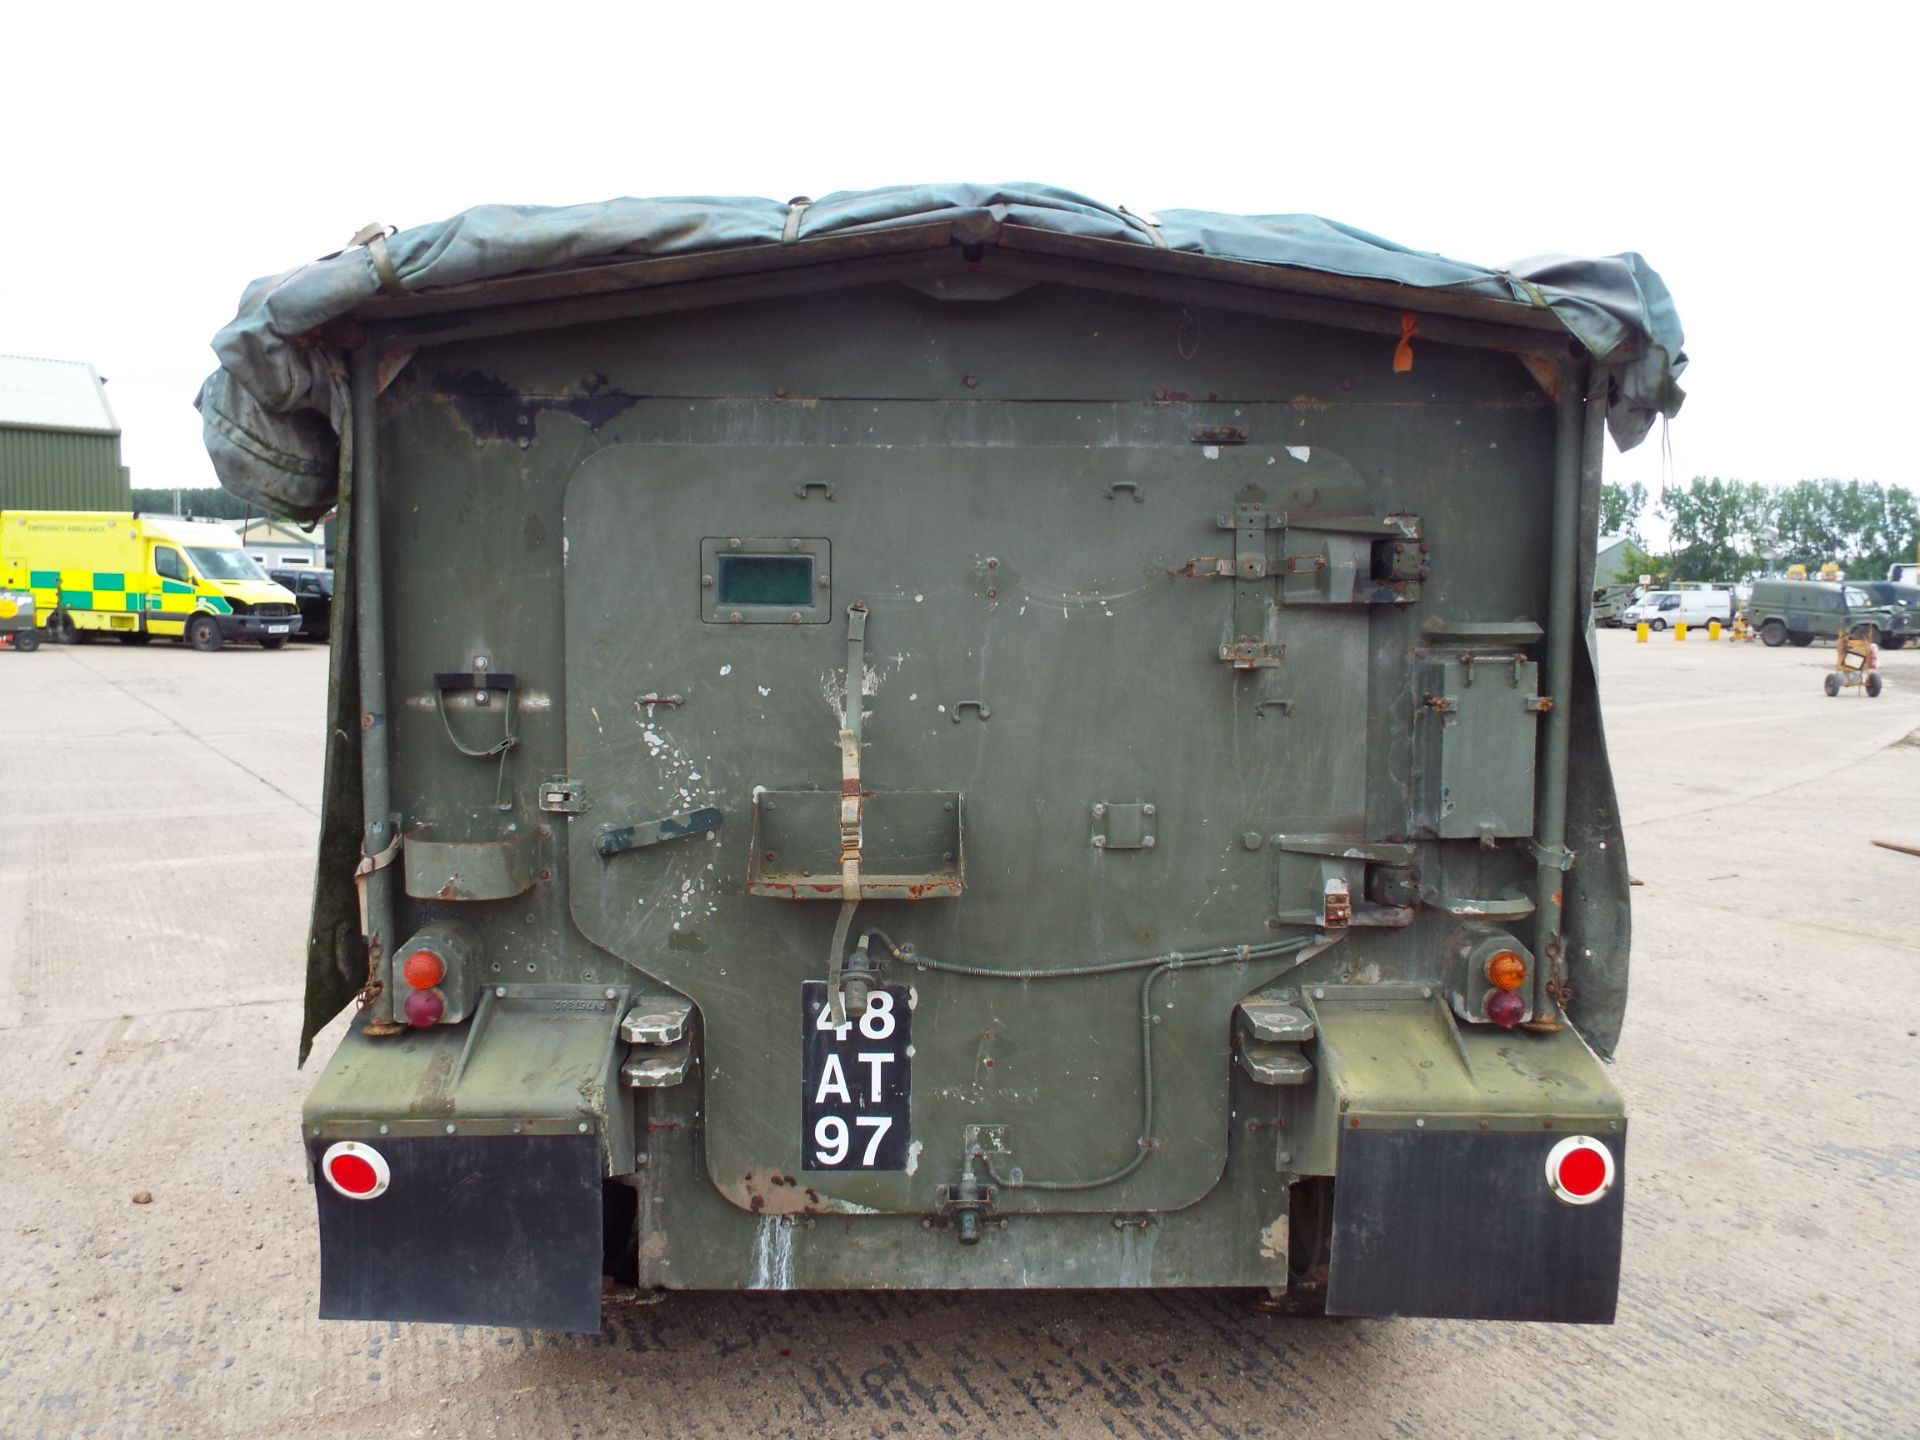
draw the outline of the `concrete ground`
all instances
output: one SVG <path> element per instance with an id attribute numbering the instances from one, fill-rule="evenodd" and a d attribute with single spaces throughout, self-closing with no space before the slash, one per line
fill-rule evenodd
<path id="1" fill-rule="evenodd" d="M 1620 1320 L 1613 1328 L 1270 1319 L 1213 1293 L 684 1296 L 614 1310 L 599 1337 L 317 1322 L 313 1208 L 295 1130 L 306 1077 L 293 1070 L 320 768 L 324 654 L 89 646 L 0 655 L 0 1437 L 135 1436 L 1082 1436 L 1920 1435 L 1920 926 L 1920 859 L 1871 846 L 1874 837 L 1920 843 L 1920 653 L 1888 654 L 1883 698 L 1820 693 L 1825 652 L 1601 635 L 1604 698 L 1636 875 L 1635 991 L 1616 1073 L 1635 1119 Z"/>

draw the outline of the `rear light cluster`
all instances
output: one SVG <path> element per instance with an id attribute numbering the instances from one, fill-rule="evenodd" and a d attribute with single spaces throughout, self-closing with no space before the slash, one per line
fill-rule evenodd
<path id="1" fill-rule="evenodd" d="M 457 921 L 435 920 L 423 927 L 397 951 L 398 1018 L 417 1028 L 464 1020 L 474 1002 L 478 981 L 478 946 L 467 926 Z"/>
<path id="2" fill-rule="evenodd" d="M 447 971 L 445 960 L 434 950 L 419 947 L 406 956 L 402 966 L 403 978 L 409 990 L 402 1005 L 407 1023 L 417 1026 L 429 1026 L 437 1023 L 444 1017 L 446 1010 L 445 997 L 438 988 Z"/>
<path id="3" fill-rule="evenodd" d="M 1486 962 L 1484 970 L 1486 980 L 1493 988 L 1486 997 L 1484 1008 L 1488 1020 L 1499 1027 L 1511 1029 L 1524 1018 L 1528 1006 L 1519 991 L 1528 979 L 1528 967 L 1525 959 L 1514 949 L 1504 948 L 1495 952 Z"/>
<path id="4" fill-rule="evenodd" d="M 1529 1013 L 1528 989 L 1532 970 L 1532 957 L 1525 945 L 1497 925 L 1475 920 L 1463 923 L 1448 936 L 1443 952 L 1451 1006 L 1458 1018 L 1469 1023 L 1486 1023 L 1510 1030 L 1526 1019 Z"/>

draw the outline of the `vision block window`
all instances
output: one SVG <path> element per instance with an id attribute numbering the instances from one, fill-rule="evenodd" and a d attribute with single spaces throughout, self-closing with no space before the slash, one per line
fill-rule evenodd
<path id="1" fill-rule="evenodd" d="M 700 576 L 703 621 L 718 624 L 825 624 L 831 615 L 830 543 L 819 537 L 727 537 L 702 540 Z"/>
<path id="2" fill-rule="evenodd" d="M 717 589 L 718 602 L 722 607 L 747 605 L 808 606 L 813 600 L 814 564 L 811 556 L 753 555 L 727 554 L 718 558 Z"/>

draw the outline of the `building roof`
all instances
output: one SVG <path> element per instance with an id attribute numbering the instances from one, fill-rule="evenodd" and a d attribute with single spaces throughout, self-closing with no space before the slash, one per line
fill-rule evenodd
<path id="1" fill-rule="evenodd" d="M 90 364 L 84 362 L 0 355 L 0 427 L 119 435 L 120 429 L 104 393 L 104 385 Z"/>
<path id="2" fill-rule="evenodd" d="M 290 522 L 257 516 L 249 520 L 228 522 L 245 544 L 260 545 L 312 547 L 322 542 L 322 536 L 317 529 L 310 531 L 300 529 Z"/>

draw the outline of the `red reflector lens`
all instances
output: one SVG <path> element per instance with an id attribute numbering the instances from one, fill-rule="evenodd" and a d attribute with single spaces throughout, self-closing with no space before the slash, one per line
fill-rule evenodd
<path id="1" fill-rule="evenodd" d="M 407 996 L 403 1006 L 407 1022 L 415 1026 L 428 1026 L 436 1023 L 443 1017 L 445 1006 L 443 998 L 437 990 L 416 990 Z"/>
<path id="2" fill-rule="evenodd" d="M 355 1154 L 342 1154 L 334 1157 L 330 1166 L 330 1176 L 337 1187 L 351 1195 L 366 1195 L 373 1191 L 378 1182 L 378 1176 L 373 1166 L 366 1160 Z"/>
<path id="3" fill-rule="evenodd" d="M 1561 1187 L 1575 1197 L 1586 1197 L 1598 1191 L 1606 1180 L 1606 1164 L 1600 1152 L 1594 1149 L 1581 1148 L 1572 1150 L 1562 1157 L 1558 1171 Z"/>
<path id="4" fill-rule="evenodd" d="M 1527 1003 L 1515 992 L 1508 990 L 1500 990 L 1488 997 L 1485 1005 L 1486 1015 L 1490 1022 L 1503 1028 L 1514 1028 L 1524 1016 Z"/>
<path id="5" fill-rule="evenodd" d="M 446 970 L 445 964 L 441 957 L 432 951 L 421 949 L 409 954 L 403 964 L 403 976 L 409 986 L 416 990 L 426 990 L 438 985 L 445 976 Z"/>
<path id="6" fill-rule="evenodd" d="M 1569 1136 L 1555 1144 L 1546 1156 L 1545 1177 L 1555 1196 L 1564 1203 L 1576 1206 L 1594 1205 L 1611 1192 L 1616 1179 L 1615 1162 L 1611 1151 L 1603 1141 L 1587 1136 Z"/>
<path id="7" fill-rule="evenodd" d="M 320 1173 L 335 1192 L 349 1200 L 371 1200 L 385 1193 L 392 1176 L 384 1156 L 376 1148 L 357 1141 L 339 1141 L 328 1147 L 319 1164 Z"/>

